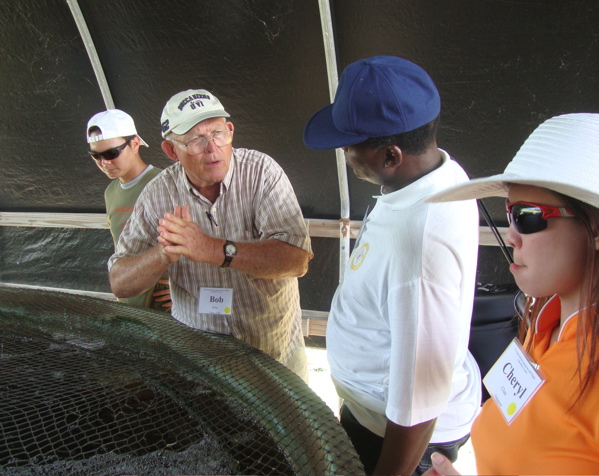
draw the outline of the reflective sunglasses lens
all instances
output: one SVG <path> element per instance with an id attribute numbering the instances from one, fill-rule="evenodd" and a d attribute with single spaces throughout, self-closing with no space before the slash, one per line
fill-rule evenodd
<path id="1" fill-rule="evenodd" d="M 105 151 L 101 154 L 105 159 L 110 161 L 116 159 L 120 154 L 122 150 L 122 148 L 118 147 L 120 148 L 115 148 Z"/>
<path id="2" fill-rule="evenodd" d="M 89 151 L 90 156 L 97 161 L 99 161 L 103 158 L 105 160 L 110 161 L 118 158 L 121 152 L 128 144 L 128 141 L 122 145 L 115 148 L 112 148 L 100 153 Z"/>
<path id="3" fill-rule="evenodd" d="M 511 207 L 511 222 L 513 222 L 515 229 L 522 234 L 532 234 L 543 230 L 547 228 L 547 220 L 543 218 L 543 212 L 540 208 L 528 205 L 516 204 Z"/>
<path id="4" fill-rule="evenodd" d="M 116 148 L 113 148 L 100 153 L 93 152 L 89 151 L 91 157 L 97 161 L 99 161 L 102 159 L 110 161 L 115 159 L 116 158 L 120 155 L 120 150 Z"/>

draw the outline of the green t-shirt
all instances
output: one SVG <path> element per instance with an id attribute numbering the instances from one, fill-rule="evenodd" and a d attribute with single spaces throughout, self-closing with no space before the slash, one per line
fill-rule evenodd
<path id="1" fill-rule="evenodd" d="M 107 215 L 107 220 L 109 225 L 115 248 L 121 233 L 127 221 L 131 215 L 136 201 L 144 187 L 155 177 L 162 171 L 149 165 L 142 176 L 127 184 L 123 187 L 118 179 L 112 181 L 105 191 L 105 199 Z M 156 302 L 151 294 L 155 291 L 167 287 L 158 283 L 140 295 L 132 298 L 118 298 L 118 301 L 134 306 L 154 309 L 169 312 L 171 308 L 163 308 L 161 302 Z M 160 279 L 168 279 L 166 272 Z"/>

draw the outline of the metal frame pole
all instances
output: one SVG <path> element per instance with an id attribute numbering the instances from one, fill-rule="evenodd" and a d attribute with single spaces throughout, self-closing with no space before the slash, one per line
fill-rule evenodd
<path id="1" fill-rule="evenodd" d="M 86 49 L 95 74 L 107 109 L 113 109 L 115 106 L 105 75 L 92 39 L 79 6 L 77 0 L 66 0 L 78 28 Z"/>
<path id="2" fill-rule="evenodd" d="M 343 281 L 344 274 L 349 257 L 350 243 L 350 205 L 346 165 L 344 155 L 341 149 L 335 149 L 341 206 L 340 229 L 339 283 Z M 320 15 L 323 34 L 330 97 L 332 102 L 334 99 L 338 83 L 338 76 L 335 47 L 329 0 L 319 0 Z"/>

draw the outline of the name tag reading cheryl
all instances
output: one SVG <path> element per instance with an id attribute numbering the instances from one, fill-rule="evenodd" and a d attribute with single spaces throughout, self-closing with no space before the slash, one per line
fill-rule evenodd
<path id="1" fill-rule="evenodd" d="M 506 349 L 484 378 L 483 382 L 509 425 L 534 395 L 545 381 L 543 377 L 522 347 L 519 341 L 515 338 Z"/>
<path id="2" fill-rule="evenodd" d="M 207 314 L 226 315 L 231 315 L 233 290 L 232 288 L 210 288 L 202 287 L 200 289 L 200 293 L 198 301 L 198 309 L 199 313 Z"/>

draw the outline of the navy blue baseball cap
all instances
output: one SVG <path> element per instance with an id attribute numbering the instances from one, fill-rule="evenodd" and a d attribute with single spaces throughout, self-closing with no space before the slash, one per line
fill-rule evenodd
<path id="1" fill-rule="evenodd" d="M 307 147 L 318 150 L 332 149 L 354 145 L 372 137 L 380 137 L 398 134 L 413 130 L 434 120 L 440 114 L 440 98 L 436 86 L 425 70 L 408 60 L 393 56 L 375 56 L 354 62 L 345 69 L 340 78 L 334 102 L 319 111 L 310 118 L 304 130 L 304 142 Z"/>

